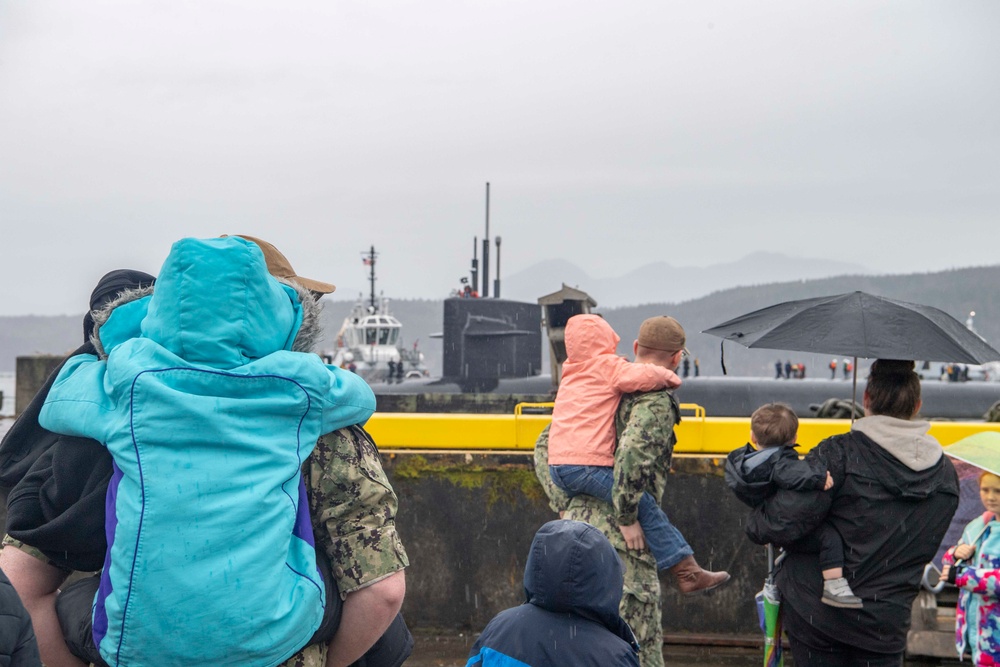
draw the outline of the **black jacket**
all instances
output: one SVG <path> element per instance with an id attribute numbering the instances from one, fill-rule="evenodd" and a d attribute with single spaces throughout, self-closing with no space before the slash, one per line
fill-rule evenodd
<path id="1" fill-rule="evenodd" d="M 751 507 L 757 507 L 781 489 L 796 491 L 822 491 L 826 483 L 827 471 L 817 460 L 800 460 L 794 446 L 788 445 L 757 450 L 750 443 L 728 455 L 725 467 L 726 483 L 740 500 Z"/>
<path id="2" fill-rule="evenodd" d="M 106 489 L 112 474 L 112 459 L 106 449 L 95 440 L 57 434 L 42 428 L 38 422 L 39 412 L 62 365 L 52 373 L 0 443 L 0 484 L 13 487 L 7 499 L 7 532 L 13 537 L 39 549 L 58 566 L 68 570 L 95 571 L 102 567 L 107 546 L 104 527 Z M 69 356 L 95 354 L 95 348 L 88 342 Z"/>
<path id="3" fill-rule="evenodd" d="M 845 542 L 845 574 L 855 593 L 863 599 L 864 609 L 839 609 L 821 603 L 822 572 L 816 553 L 789 553 L 778 572 L 777 581 L 785 605 L 789 605 L 800 619 L 808 619 L 814 631 L 867 651 L 888 653 L 904 651 L 912 606 L 924 565 L 932 560 L 958 504 L 958 481 L 953 466 L 930 436 L 913 434 L 914 423 L 883 417 L 870 417 L 856 422 L 852 432 L 826 439 L 807 455 L 807 460 L 820 462 L 835 478 L 832 491 L 777 494 L 763 506 L 765 511 L 752 516 L 746 532 L 758 543 L 790 544 L 828 520 L 838 531 Z M 884 441 L 892 439 L 896 430 L 903 446 L 892 447 L 893 443 L 879 444 L 865 433 L 865 420 L 881 420 Z M 898 452 L 907 462 L 895 457 L 888 449 Z M 794 637 L 794 626 L 785 628 Z M 907 448 L 916 454 L 901 454 Z"/>
<path id="4" fill-rule="evenodd" d="M 93 440 L 56 434 L 41 427 L 38 421 L 39 413 L 65 360 L 52 373 L 0 443 L 0 486 L 13 488 L 8 497 L 7 531 L 11 536 L 39 549 L 60 567 L 71 570 L 93 571 L 101 568 L 107 547 L 104 528 L 106 488 L 112 474 L 112 457 L 101 444 Z M 119 269 L 104 274 L 92 292 L 83 324 L 84 344 L 66 358 L 97 352 L 90 338 L 95 327 L 91 312 L 104 308 L 124 291 L 149 289 L 156 279 L 150 274 L 130 269 Z"/>
<path id="5" fill-rule="evenodd" d="M 42 664 L 40 658 L 36 640 L 29 616 L 16 592 L 5 575 L 0 570 L 0 667 L 36 667 Z"/>
<path id="6" fill-rule="evenodd" d="M 537 667 L 572 665 L 576 667 L 639 667 L 638 648 L 631 630 L 619 614 L 623 580 L 623 567 L 613 547 L 599 530 L 585 522 L 567 521 L 551 521 L 540 528 L 533 541 L 526 564 L 524 582 L 527 600 L 525 604 L 500 612 L 485 628 L 473 647 L 468 665 L 491 667 L 521 664 Z"/>

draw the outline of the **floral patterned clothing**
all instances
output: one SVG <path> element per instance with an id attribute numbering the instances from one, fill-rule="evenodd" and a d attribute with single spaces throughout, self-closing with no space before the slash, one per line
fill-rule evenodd
<path id="1" fill-rule="evenodd" d="M 971 653 L 974 665 L 990 667 L 1000 666 L 1000 521 L 995 514 L 988 512 L 970 523 L 963 532 L 961 544 L 974 544 L 977 550 L 971 559 L 956 566 L 955 583 L 960 590 L 956 613 L 956 647 L 961 658 L 966 652 Z M 953 548 L 944 555 L 944 562 L 954 566 Z"/>

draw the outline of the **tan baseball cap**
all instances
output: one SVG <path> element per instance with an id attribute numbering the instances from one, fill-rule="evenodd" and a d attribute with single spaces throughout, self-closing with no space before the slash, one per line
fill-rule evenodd
<path id="1" fill-rule="evenodd" d="M 686 336 L 683 328 L 676 319 L 668 316 L 657 316 L 644 320 L 640 326 L 637 342 L 644 347 L 673 353 L 681 350 L 685 350 Z"/>
<path id="2" fill-rule="evenodd" d="M 285 256 L 273 245 L 259 238 L 241 234 L 237 236 L 255 244 L 262 250 L 269 273 L 278 278 L 293 280 L 305 288 L 317 293 L 326 294 L 334 292 L 336 288 L 333 284 L 314 280 L 298 276 Z M 224 237 L 229 235 L 221 235 Z"/>

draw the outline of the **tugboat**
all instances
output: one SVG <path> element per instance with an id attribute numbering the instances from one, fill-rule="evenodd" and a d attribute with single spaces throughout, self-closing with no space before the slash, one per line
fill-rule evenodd
<path id="1" fill-rule="evenodd" d="M 402 323 L 389 312 L 389 301 L 386 297 L 376 298 L 375 285 L 375 269 L 377 254 L 373 245 L 363 257 L 363 262 L 369 269 L 370 296 L 366 304 L 360 297 L 343 322 L 336 338 L 336 349 L 323 355 L 329 363 L 352 371 L 360 375 L 369 383 L 397 383 L 407 379 L 427 377 L 428 371 L 424 363 L 424 357 L 415 344 L 408 348 L 402 345 Z"/>

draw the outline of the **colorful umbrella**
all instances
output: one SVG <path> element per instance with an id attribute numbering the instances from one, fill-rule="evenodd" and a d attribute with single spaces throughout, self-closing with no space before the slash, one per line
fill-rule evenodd
<path id="1" fill-rule="evenodd" d="M 991 431 L 984 431 L 962 439 L 945 448 L 945 453 L 949 456 L 1000 476 L 1000 433 Z"/>
<path id="2" fill-rule="evenodd" d="M 761 629 L 764 633 L 764 667 L 783 667 L 782 631 L 782 624 L 780 604 L 780 594 L 774 581 L 775 563 L 773 545 L 767 545 L 768 559 L 768 574 L 762 590 L 755 597 Z"/>

